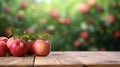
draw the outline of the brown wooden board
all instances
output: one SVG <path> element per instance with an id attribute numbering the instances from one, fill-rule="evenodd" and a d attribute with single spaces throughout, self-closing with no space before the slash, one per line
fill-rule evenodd
<path id="1" fill-rule="evenodd" d="M 76 59 L 77 59 L 82 63 L 83 63 L 84 66 L 89 67 L 120 67 L 120 52 L 101 52 L 95 51 L 97 52 L 64 52 L 67 54 L 71 56 L 72 55 L 73 57 L 74 55 Z"/>
<path id="2" fill-rule="evenodd" d="M 78 51 L 67 51 L 63 52 L 52 52 L 47 56 L 46 57 L 36 56 L 35 57 L 33 56 L 18 57 L 8 56 L 4 57 L 0 57 L 0 67 L 120 67 L 120 52 L 102 52 L 96 51 L 92 52 Z"/>
<path id="3" fill-rule="evenodd" d="M 35 62 L 34 66 L 37 67 L 82 67 L 82 63 L 81 65 L 80 61 L 77 61 L 79 60 L 72 58 L 74 57 L 69 56 L 63 52 L 51 52 L 49 56 L 43 57 L 38 56 L 35 58 Z"/>
<path id="4" fill-rule="evenodd" d="M 33 67 L 33 62 L 34 56 L 30 56 L 22 57 L 18 57 L 8 56 L 6 57 L 0 57 L 0 67 Z"/>

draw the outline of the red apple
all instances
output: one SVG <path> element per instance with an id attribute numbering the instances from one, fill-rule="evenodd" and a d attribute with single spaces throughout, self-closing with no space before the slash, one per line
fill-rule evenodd
<path id="1" fill-rule="evenodd" d="M 7 44 L 8 49 L 13 42 L 15 40 L 14 37 L 12 37 L 8 39 Z"/>
<path id="2" fill-rule="evenodd" d="M 25 42 L 23 41 L 25 40 L 17 39 L 15 40 L 14 41 L 10 46 L 9 49 L 11 54 L 14 56 L 18 57 L 23 56 L 27 53 L 27 46 Z"/>
<path id="3" fill-rule="evenodd" d="M 90 34 L 86 31 L 85 31 L 81 33 L 81 37 L 84 39 L 88 39 L 89 35 Z"/>
<path id="4" fill-rule="evenodd" d="M 28 40 L 27 45 L 28 51 L 27 49 L 27 54 L 29 54 L 30 55 L 34 53 L 33 51 L 33 47 L 32 49 L 34 43 L 35 42 L 33 42 L 30 40 Z"/>
<path id="5" fill-rule="evenodd" d="M 27 2 L 23 2 L 22 7 L 22 8 L 27 9 L 29 5 L 29 3 Z"/>
<path id="6" fill-rule="evenodd" d="M 2 57 L 6 55 L 8 51 L 8 49 L 6 43 L 4 41 L 0 41 L 0 57 Z"/>
<path id="7" fill-rule="evenodd" d="M 46 25 L 48 20 L 45 18 L 41 19 L 40 19 L 39 23 L 42 25 Z"/>
<path id="8" fill-rule="evenodd" d="M 24 20 L 25 19 L 25 15 L 23 14 L 19 14 L 18 17 L 20 20 Z"/>
<path id="9" fill-rule="evenodd" d="M 4 33 L 5 36 L 7 37 L 11 35 L 12 33 L 11 28 L 7 28 Z"/>
<path id="10" fill-rule="evenodd" d="M 86 14 L 90 12 L 90 9 L 88 5 L 84 4 L 80 4 L 79 9 L 82 14 Z"/>
<path id="11" fill-rule="evenodd" d="M 3 10 L 7 13 L 10 13 L 11 11 L 11 9 L 7 7 Z"/>
<path id="12" fill-rule="evenodd" d="M 80 47 L 81 46 L 81 42 L 78 40 L 77 39 L 74 43 L 75 48 L 76 47 Z"/>
<path id="13" fill-rule="evenodd" d="M 120 31 L 116 31 L 115 33 L 115 37 L 118 38 L 120 38 Z"/>
<path id="14" fill-rule="evenodd" d="M 96 0 L 87 0 L 88 5 L 91 7 L 96 6 Z"/>
<path id="15" fill-rule="evenodd" d="M 93 41 L 89 38 L 85 40 L 88 45 L 90 45 L 92 42 Z"/>
<path id="16" fill-rule="evenodd" d="M 33 33 L 37 33 L 38 31 L 38 29 L 36 28 L 31 29 L 33 28 L 28 28 L 24 31 L 29 34 Z"/>
<path id="17" fill-rule="evenodd" d="M 0 37 L 0 41 L 5 41 L 3 42 L 7 43 L 8 39 L 7 37 Z"/>
<path id="18" fill-rule="evenodd" d="M 36 55 L 41 56 L 46 56 L 50 53 L 51 49 L 51 43 L 50 42 L 46 40 L 40 40 L 42 39 L 38 40 L 33 44 L 33 50 Z"/>
<path id="19" fill-rule="evenodd" d="M 30 34 L 34 32 L 33 31 L 31 28 L 27 28 L 26 31 L 26 33 Z"/>
<path id="20" fill-rule="evenodd" d="M 101 12 L 105 10 L 104 9 L 102 6 L 98 6 L 97 9 L 100 13 Z"/>
<path id="21" fill-rule="evenodd" d="M 110 15 L 108 18 L 108 21 L 112 24 L 114 24 L 116 20 L 116 17 L 114 15 Z"/>
<path id="22" fill-rule="evenodd" d="M 60 24 L 64 24 L 65 23 L 65 19 L 61 17 L 61 18 L 58 19 L 58 20 Z"/>
<path id="23" fill-rule="evenodd" d="M 10 46 L 13 42 L 15 40 L 14 37 L 10 37 L 12 38 L 9 38 L 6 44 L 8 48 L 10 47 Z M 8 50 L 9 55 L 13 55 L 9 52 L 11 51 L 8 49 Z"/>
<path id="24" fill-rule="evenodd" d="M 93 25 L 94 24 L 94 20 L 93 19 L 89 19 L 88 22 L 89 25 Z"/>
<path id="25" fill-rule="evenodd" d="M 59 11 L 57 10 L 53 10 L 52 13 L 52 17 L 56 19 L 59 18 Z"/>
<path id="26" fill-rule="evenodd" d="M 113 2 L 112 5 L 113 8 L 118 8 L 118 6 L 119 6 L 117 2 Z"/>
<path id="27" fill-rule="evenodd" d="M 107 49 L 103 47 L 99 49 L 101 50 L 99 51 L 107 51 Z"/>
<path id="28" fill-rule="evenodd" d="M 103 24 L 100 28 L 100 32 L 105 32 L 106 28 L 105 24 L 104 26 Z"/>
<path id="29" fill-rule="evenodd" d="M 50 34 L 53 34 L 54 32 L 54 30 L 47 29 L 45 30 L 42 31 Z"/>
<path id="30" fill-rule="evenodd" d="M 65 21 L 66 26 L 67 25 L 70 25 L 72 22 L 73 21 L 69 18 L 68 17 Z"/>

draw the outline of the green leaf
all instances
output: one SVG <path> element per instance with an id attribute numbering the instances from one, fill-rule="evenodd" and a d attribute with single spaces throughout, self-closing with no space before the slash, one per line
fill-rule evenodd
<path id="1" fill-rule="evenodd" d="M 19 35 L 17 34 L 21 31 L 17 28 L 12 28 L 12 32 L 13 36 L 15 35 Z"/>
<path id="2" fill-rule="evenodd" d="M 40 34 L 39 37 L 41 39 L 52 41 L 52 36 L 51 35 L 47 33 L 42 33 L 44 34 Z"/>

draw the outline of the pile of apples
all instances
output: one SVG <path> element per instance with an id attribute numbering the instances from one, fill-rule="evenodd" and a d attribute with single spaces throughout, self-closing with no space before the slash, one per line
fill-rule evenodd
<path id="1" fill-rule="evenodd" d="M 46 56 L 50 53 L 51 49 L 51 42 L 48 40 L 43 39 L 39 39 L 35 40 L 36 41 L 30 40 L 28 39 L 27 41 L 21 38 L 17 38 L 12 36 L 12 37 L 9 38 L 5 37 L 0 37 L 0 57 L 3 57 L 7 55 L 7 54 L 17 57 L 19 57 L 27 55 L 33 55 L 34 54 L 38 56 Z"/>

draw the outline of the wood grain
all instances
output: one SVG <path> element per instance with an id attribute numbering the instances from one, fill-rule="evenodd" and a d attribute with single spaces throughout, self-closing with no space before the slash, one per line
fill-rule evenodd
<path id="1" fill-rule="evenodd" d="M 78 51 L 67 51 L 63 52 L 52 52 L 47 56 L 46 57 L 36 56 L 35 57 L 33 56 L 18 57 L 8 56 L 4 57 L 0 57 L 0 67 L 120 67 L 120 52 L 102 52 L 96 51 L 92 52 Z"/>
<path id="2" fill-rule="evenodd" d="M 33 62 L 34 56 L 20 57 L 6 56 L 8 57 L 0 57 L 0 67 L 32 67 L 33 66 Z"/>
<path id="3" fill-rule="evenodd" d="M 39 57 L 38 55 L 35 59 L 35 65 L 33 66 L 38 67 L 82 67 L 82 63 L 81 65 L 80 61 L 77 61 L 79 60 L 72 58 L 74 57 L 69 56 L 63 52 L 51 52 L 49 56 L 43 57 Z"/>
<path id="4" fill-rule="evenodd" d="M 76 57 L 76 59 L 78 59 L 82 64 L 83 62 L 84 66 L 91 67 L 120 67 L 120 52 L 101 52 L 95 51 L 97 52 L 64 52 L 67 54 L 71 56 L 70 54 L 73 54 L 71 55 Z"/>

